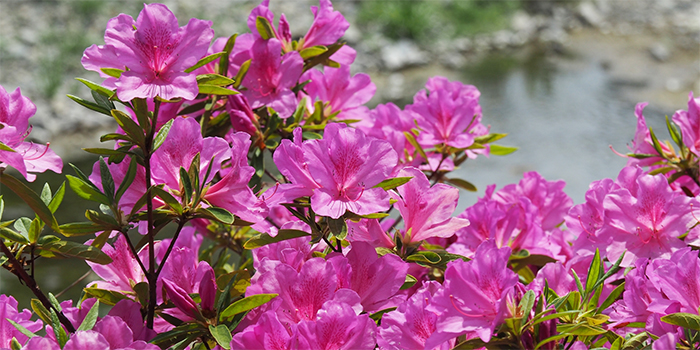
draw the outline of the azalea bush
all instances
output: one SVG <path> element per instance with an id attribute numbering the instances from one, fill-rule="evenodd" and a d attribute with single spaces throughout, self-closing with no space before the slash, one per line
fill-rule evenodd
<path id="1" fill-rule="evenodd" d="M 210 21 L 191 19 L 182 27 L 167 6 L 147 3 L 136 19 L 124 13 L 108 21 L 103 44 L 86 48 L 81 65 L 105 78 L 100 83 L 78 78 L 86 86 L 80 96 L 67 96 L 101 118 L 114 118 L 119 129 L 100 138 L 109 146 L 84 150 L 100 157 L 89 175 L 71 165 L 62 187 L 35 192 L 4 170 L 11 167 L 29 182 L 46 169 L 61 173 L 64 162 L 47 146 L 26 141 L 35 107 L 18 89 L 10 94 L 0 86 L 0 182 L 26 201 L 36 216 L 0 222 L 1 265 L 32 292 L 31 310 L 20 310 L 13 296 L 0 295 L 0 348 L 21 349 L 436 349 L 639 349 L 700 348 L 700 274 L 699 181 L 700 100 L 690 95 L 688 107 L 666 121 L 671 141 L 661 141 L 645 122 L 642 103 L 637 106 L 637 130 L 619 178 L 592 182 L 584 203 L 576 205 L 563 191 L 564 181 L 548 181 L 536 172 L 525 173 L 521 182 L 498 189 L 490 185 L 477 203 L 455 216 L 460 188 L 477 191 L 471 183 L 452 174 L 463 162 L 512 153 L 516 148 L 494 144 L 505 136 L 483 124 L 478 88 L 441 77 L 431 78 L 404 109 L 390 103 L 367 108 L 376 88 L 367 74 L 350 74 L 356 52 L 341 40 L 349 25 L 328 0 L 321 0 L 307 34 L 293 33 L 283 13 L 277 20 L 264 0 L 248 17 L 249 32 L 216 38 Z M 35 259 L 82 258 L 100 279 L 85 286 L 81 300 L 61 300 L 35 283 Z M 100 206 L 85 211 L 85 222 L 65 222 L 54 215 L 68 188 Z"/>

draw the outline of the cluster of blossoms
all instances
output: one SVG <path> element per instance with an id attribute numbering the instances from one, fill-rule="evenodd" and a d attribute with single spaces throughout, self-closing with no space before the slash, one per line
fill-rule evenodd
<path id="1" fill-rule="evenodd" d="M 136 19 L 122 13 L 108 22 L 104 46 L 93 45 L 84 52 L 82 64 L 106 79 L 100 84 L 81 80 L 92 92 L 94 102 L 70 95 L 79 104 L 115 119 L 120 128 L 101 139 L 115 141 L 115 147 L 87 150 L 102 156 L 89 174 L 67 175 L 68 184 L 79 196 L 100 203 L 100 210 L 86 210 L 86 222 L 59 224 L 53 214 L 63 198 L 64 186 L 53 193 L 47 185 L 40 196 L 4 173 L 0 180 L 27 201 L 37 215 L 0 227 L 3 267 L 19 277 L 38 298 L 31 305 L 40 320 L 32 321 L 30 310 L 19 312 L 14 298 L 0 295 L 0 349 L 364 349 L 539 348 L 550 349 L 695 347 L 700 340 L 700 275 L 698 212 L 700 186 L 696 140 L 700 140 L 700 102 L 691 95 L 687 111 L 677 111 L 668 127 L 679 151 L 669 143 L 660 143 L 642 116 L 643 103 L 637 107 L 638 126 L 627 165 L 616 178 L 592 182 L 584 203 L 577 205 L 563 192 L 564 181 L 548 181 L 536 172 L 525 173 L 521 182 L 498 189 L 490 185 L 477 203 L 454 217 L 460 187 L 474 190 L 467 181 L 447 176 L 463 162 L 481 155 L 504 155 L 515 149 L 492 144 L 503 137 L 484 126 L 477 88 L 436 76 L 402 109 L 391 102 L 368 109 L 366 105 L 377 89 L 367 75 L 349 73 L 356 52 L 340 41 L 349 25 L 328 0 L 311 9 L 315 18 L 306 35 L 294 41 L 284 14 L 276 21 L 265 0 L 248 17 L 249 33 L 215 39 L 211 22 L 193 19 L 183 27 L 165 5 L 147 4 Z M 0 165 L 13 167 L 30 181 L 34 172 L 61 171 L 62 161 L 46 146 L 24 142 L 35 107 L 17 91 L 9 95 L 0 87 Z M 41 292 L 34 279 L 33 265 L 37 256 L 83 258 L 100 279 L 88 285 L 78 308 Z M 84 245 L 42 232 L 45 226 L 65 237 L 89 235 Z M 108 314 L 98 318 L 99 304 L 113 305 Z M 155 239 L 168 226 L 173 236 Z"/>

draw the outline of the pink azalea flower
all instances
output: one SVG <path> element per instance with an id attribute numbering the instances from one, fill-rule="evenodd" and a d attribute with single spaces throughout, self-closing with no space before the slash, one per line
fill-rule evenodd
<path id="1" fill-rule="evenodd" d="M 247 88 L 243 92 L 253 108 L 267 106 L 275 110 L 281 118 L 288 118 L 297 108 L 297 98 L 291 89 L 296 85 L 303 71 L 303 60 L 298 52 L 290 52 L 280 57 L 280 53 L 282 48 L 279 40 L 272 38 L 268 40 L 257 39 L 251 48 L 252 56 L 252 61 L 248 71 L 243 81 L 243 86 Z"/>
<path id="2" fill-rule="evenodd" d="M 293 333 L 296 333 L 296 324 L 290 324 L 285 327 L 279 320 L 274 311 L 267 311 L 260 316 L 259 322 L 247 327 L 241 332 L 234 334 L 230 345 L 232 349 L 273 349 L 280 350 L 293 348 L 291 342 Z"/>
<path id="3" fill-rule="evenodd" d="M 428 281 L 407 301 L 399 305 L 396 310 L 383 315 L 377 340 L 380 348 L 390 350 L 415 349 L 426 349 L 426 341 L 437 329 L 436 323 L 439 315 L 426 309 L 432 301 L 433 296 L 440 287 L 440 284 L 434 281 Z M 442 350 L 452 349 L 455 344 L 454 340 L 445 342 L 434 348 Z"/>
<path id="4" fill-rule="evenodd" d="M 13 337 L 17 339 L 22 344 L 28 340 L 27 336 L 23 334 L 18 330 L 9 322 L 6 320 L 11 320 L 23 326 L 32 332 L 37 332 L 42 328 L 42 324 L 41 320 L 31 321 L 32 312 L 26 309 L 19 313 L 17 308 L 18 304 L 14 297 L 5 295 L 0 295 L 0 348 L 10 348 L 10 343 Z"/>
<path id="5" fill-rule="evenodd" d="M 413 177 L 409 182 L 397 188 L 395 192 L 390 193 L 392 199 L 397 200 L 395 204 L 404 220 L 405 224 L 402 233 L 404 237 L 410 232 L 410 242 L 419 242 L 431 237 L 450 237 L 458 230 L 469 226 L 469 220 L 462 218 L 455 218 L 451 217 L 457 205 L 459 192 L 457 188 L 444 184 L 436 184 L 431 187 L 430 182 L 424 173 L 414 168 L 405 168 L 398 173 L 398 177 Z"/>
<path id="6" fill-rule="evenodd" d="M 662 175 L 641 175 L 635 180 L 636 185 L 630 190 L 623 188 L 613 191 L 604 199 L 603 203 L 605 210 L 605 223 L 600 230 L 600 236 L 612 236 L 612 243 L 607 248 L 607 256 L 610 261 L 614 261 L 626 251 L 621 266 L 627 267 L 639 257 L 652 258 L 662 257 L 669 258 L 672 252 L 685 247 L 685 243 L 678 238 L 696 224 L 697 220 L 693 217 L 692 208 L 692 203 L 699 204 L 695 200 L 673 191 L 669 186 L 666 178 Z"/>
<path id="7" fill-rule="evenodd" d="M 688 248 L 684 248 L 675 252 L 668 260 L 656 260 L 657 266 L 653 272 L 649 273 L 649 278 L 654 284 L 667 298 L 680 304 L 680 312 L 697 314 L 700 306 L 700 258 L 698 258 L 697 252 Z"/>
<path id="8" fill-rule="evenodd" d="M 348 65 L 344 65 L 339 68 L 324 67 L 324 72 L 317 70 L 309 70 L 301 77 L 300 81 L 311 80 L 304 88 L 309 97 L 307 109 L 313 110 L 315 101 L 322 101 L 326 106 L 323 112 L 327 116 L 337 113 L 336 119 L 341 120 L 359 120 L 366 119 L 370 109 L 363 105 L 368 102 L 374 95 L 376 91 L 376 87 L 367 74 L 359 73 L 351 77 L 350 70 Z"/>
<path id="9" fill-rule="evenodd" d="M 414 153 L 414 148 L 407 140 L 403 132 L 409 131 L 415 127 L 414 120 L 411 114 L 404 111 L 394 104 L 390 102 L 386 104 L 381 104 L 369 111 L 369 115 L 364 119 L 353 125 L 369 136 L 385 140 L 389 142 L 400 157 L 406 162 L 404 149 L 410 154 Z"/>
<path id="10" fill-rule="evenodd" d="M 635 108 L 635 114 L 637 118 L 637 127 L 630 151 L 636 154 L 647 154 L 656 155 L 658 154 L 653 145 L 649 129 L 646 123 L 643 111 L 648 104 L 646 101 L 642 103 L 638 103 Z M 644 159 L 638 159 L 631 157 L 628 158 L 627 166 L 632 166 L 636 165 L 643 166 L 649 166 L 657 162 L 662 160 L 662 158 L 658 156 Z M 661 147 L 664 152 L 670 152 L 670 149 L 665 144 L 660 143 Z M 676 116 L 674 114 L 674 122 L 679 123 L 675 119 Z M 686 136 L 684 133 L 684 143 Z"/>
<path id="11" fill-rule="evenodd" d="M 210 21 L 191 19 L 185 27 L 178 27 L 177 17 L 163 4 L 146 4 L 135 22 L 130 15 L 122 14 L 109 20 L 105 34 L 105 45 L 101 46 L 94 45 L 85 50 L 82 60 L 83 65 L 86 69 L 102 73 L 100 68 L 128 69 L 117 79 L 108 79 L 106 86 L 114 85 L 117 89 L 119 99 L 127 101 L 136 98 L 152 98 L 159 96 L 164 99 L 183 98 L 187 100 L 193 100 L 199 92 L 195 74 L 183 72 L 206 54 L 207 49 L 214 34 Z"/>
<path id="12" fill-rule="evenodd" d="M 420 91 L 414 97 L 414 103 L 405 108 L 413 113 L 421 130 L 417 141 L 425 148 L 432 148 L 441 144 L 457 148 L 466 148 L 473 144 L 475 136 L 483 135 L 488 133 L 488 129 L 481 124 L 481 108 L 479 104 L 480 93 L 473 85 L 464 85 L 459 82 L 449 82 L 445 77 L 432 77 L 426 84 L 426 91 Z"/>
<path id="13" fill-rule="evenodd" d="M 486 342 L 490 340 L 495 329 L 509 313 L 506 306 L 508 299 L 512 298 L 518 278 L 517 274 L 507 268 L 508 260 L 512 251 L 508 248 L 498 249 L 493 242 L 485 242 L 477 249 L 474 259 L 468 262 L 457 260 L 450 262 L 445 272 L 445 278 L 442 289 L 435 293 L 432 300 L 426 309 L 439 315 L 436 324 L 436 330 L 426 341 L 426 348 L 434 348 L 446 341 L 466 333 L 468 339 L 477 337 Z"/>
<path id="14" fill-rule="evenodd" d="M 675 113 L 672 118 L 673 121 L 680 126 L 684 144 L 696 155 L 700 155 L 700 98 L 694 98 L 693 93 L 690 91 L 688 103 L 688 111 L 680 110 Z"/>
<path id="15" fill-rule="evenodd" d="M 604 222 L 604 212 L 603 203 L 605 196 L 613 189 L 621 187 L 610 179 L 604 179 L 590 183 L 588 190 L 585 195 L 585 203 L 579 204 L 572 207 L 565 218 L 566 226 L 569 232 L 577 238 L 573 243 L 573 249 L 580 255 L 593 255 L 596 248 L 603 250 L 608 246 L 611 237 L 600 236 L 600 230 Z"/>
<path id="16" fill-rule="evenodd" d="M 526 287 L 529 289 L 534 291 L 539 294 L 543 291 L 546 282 L 547 286 L 555 292 L 558 296 L 563 296 L 572 291 L 576 291 L 577 287 L 575 281 L 570 272 L 570 269 L 564 266 L 561 262 L 557 261 L 557 262 L 547 264 L 537 272 L 537 277 Z"/>
<path id="17" fill-rule="evenodd" d="M 376 323 L 366 314 L 360 314 L 350 305 L 343 302 L 327 301 L 318 312 L 316 319 L 303 321 L 297 325 L 297 338 L 291 341 L 297 343 L 296 348 L 301 349 L 345 350 L 362 349 L 370 350 L 375 348 L 377 327 Z"/>
<path id="18" fill-rule="evenodd" d="M 36 106 L 26 97 L 22 96 L 19 88 L 10 94 L 0 85 L 0 142 L 15 151 L 0 150 L 0 169 L 10 166 L 17 170 L 29 181 L 33 181 L 36 177 L 35 173 L 40 173 L 50 170 L 60 174 L 63 164 L 61 159 L 47 146 L 24 141 L 31 130 L 27 120 L 36 113 Z"/>
<path id="19" fill-rule="evenodd" d="M 315 189 L 311 199 L 311 207 L 317 214 L 337 219 L 347 211 L 362 215 L 383 211 L 389 208 L 389 197 L 386 191 L 380 188 L 372 188 L 377 184 L 387 178 L 397 161 L 397 155 L 388 142 L 368 137 L 358 130 L 338 124 L 330 124 L 325 129 L 324 138 L 320 140 L 308 140 L 303 145 L 304 158 L 310 173 L 321 188 Z"/>

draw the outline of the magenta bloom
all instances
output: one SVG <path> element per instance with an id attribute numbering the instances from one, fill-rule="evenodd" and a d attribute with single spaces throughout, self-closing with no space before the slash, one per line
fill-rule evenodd
<path id="1" fill-rule="evenodd" d="M 199 92 L 195 73 L 185 73 L 184 70 L 192 66 L 205 55 L 214 33 L 210 21 L 191 19 L 185 27 L 178 27 L 177 17 L 163 4 L 146 4 L 135 22 L 130 15 L 122 14 L 109 20 L 105 34 L 105 45 L 101 46 L 94 45 L 85 50 L 82 60 L 83 65 L 86 69 L 102 73 L 101 68 L 127 69 L 118 79 L 109 79 L 104 84 L 116 86 L 118 98 L 127 101 L 136 98 L 153 98 L 157 96 L 166 99 L 183 98 L 187 100 L 193 100 Z"/>
<path id="2" fill-rule="evenodd" d="M 437 329 L 436 323 L 438 318 L 437 314 L 426 309 L 428 305 L 432 302 L 432 297 L 440 287 L 440 284 L 434 281 L 428 281 L 412 296 L 405 302 L 398 306 L 396 310 L 383 315 L 381 322 L 381 326 L 379 330 L 378 343 L 381 349 L 401 350 L 402 349 L 425 349 L 426 341 Z M 455 345 L 453 341 L 448 341 L 439 345 L 439 349 L 444 350 L 450 349 Z"/>
<path id="3" fill-rule="evenodd" d="M 405 108 L 414 113 L 419 126 L 422 130 L 417 141 L 425 148 L 432 148 L 441 144 L 457 148 L 466 148 L 473 144 L 475 136 L 483 135 L 488 133 L 488 129 L 481 124 L 481 108 L 479 104 L 480 93 L 473 85 L 465 85 L 459 82 L 449 82 L 445 77 L 434 77 L 428 80 L 425 91 L 418 92 L 414 97 L 414 103 Z"/>
<path id="4" fill-rule="evenodd" d="M 37 332 L 42 328 L 42 324 L 41 320 L 31 321 L 32 312 L 26 309 L 21 312 L 18 312 L 16 299 L 12 296 L 0 295 L 0 348 L 9 348 L 12 337 L 16 338 L 22 344 L 29 338 L 24 335 L 6 320 L 11 320 L 19 324 L 33 332 Z"/>
<path id="5" fill-rule="evenodd" d="M 646 101 L 642 103 L 638 103 L 635 108 L 635 114 L 637 118 L 637 126 L 630 150 L 632 153 L 639 154 L 649 154 L 654 155 L 658 154 L 653 145 L 649 129 L 646 123 L 643 111 L 648 104 Z M 649 166 L 663 159 L 660 156 L 643 159 L 638 159 L 630 157 L 628 159 L 627 165 L 632 166 L 636 165 L 643 166 Z M 674 115 L 674 122 L 681 124 L 684 141 L 687 145 L 688 144 L 686 132 L 683 128 L 685 125 L 676 120 L 676 119 L 680 111 Z M 661 147 L 664 152 L 670 152 L 670 150 L 664 143 L 660 143 Z"/>
<path id="6" fill-rule="evenodd" d="M 684 144 L 696 155 L 700 155 L 700 98 L 694 98 L 693 93 L 690 91 L 688 103 L 688 111 L 680 110 L 673 115 L 673 121 L 680 126 Z"/>
<path id="7" fill-rule="evenodd" d="M 252 61 L 242 85 L 248 89 L 243 92 L 253 108 L 258 108 L 262 106 L 267 106 L 273 109 L 283 118 L 290 117 L 297 107 L 297 99 L 291 88 L 295 86 L 303 71 L 303 60 L 298 52 L 290 52 L 280 57 L 282 47 L 279 40 L 273 38 L 268 40 L 257 39 L 251 48 L 252 56 Z"/>
<path id="8" fill-rule="evenodd" d="M 387 178 L 397 161 L 396 153 L 388 142 L 368 137 L 358 130 L 339 124 L 329 124 L 325 130 L 324 138 L 320 140 L 310 140 L 303 143 L 304 157 L 310 173 L 321 188 L 315 189 L 311 199 L 311 207 L 317 214 L 334 218 L 338 218 L 348 211 L 361 215 L 383 211 L 389 208 L 389 197 L 386 191 L 380 188 L 372 188 L 377 184 Z"/>
<path id="9" fill-rule="evenodd" d="M 317 70 L 309 70 L 302 76 L 301 81 L 312 80 L 304 89 L 310 98 L 308 102 L 310 110 L 313 110 L 314 101 L 319 100 L 323 102 L 326 106 L 324 111 L 324 115 L 331 115 L 337 112 L 336 119 L 341 120 L 347 119 L 356 120 L 366 119 L 368 114 L 369 110 L 364 104 L 368 102 L 374 95 L 376 91 L 376 87 L 367 74 L 359 73 L 351 77 L 350 70 L 348 65 L 344 65 L 339 68 L 325 67 L 323 73 Z"/>
<path id="10" fill-rule="evenodd" d="M 603 202 L 605 210 L 605 223 L 600 230 L 599 235 L 603 237 L 608 236 L 612 237 L 612 243 L 607 248 L 607 256 L 609 260 L 614 261 L 626 250 L 625 256 L 621 265 L 627 267 L 639 257 L 654 258 L 660 257 L 668 258 L 673 251 L 685 247 L 685 243 L 677 238 L 688 231 L 697 222 L 692 213 L 693 203 L 700 207 L 696 200 L 687 197 L 674 191 L 669 187 L 667 179 L 662 175 L 642 175 L 637 177 L 633 188 L 622 188 L 611 192 Z"/>
<path id="11" fill-rule="evenodd" d="M 397 200 L 395 204 L 404 220 L 405 224 L 402 232 L 404 236 L 410 232 L 410 242 L 418 242 L 433 237 L 441 237 L 445 238 L 454 235 L 456 231 L 469 226 L 469 220 L 462 218 L 455 218 L 451 217 L 457 205 L 460 190 L 447 184 L 436 184 L 431 187 L 430 183 L 424 173 L 414 168 L 408 167 L 399 172 L 398 177 L 414 177 L 409 182 L 397 188 L 397 192 L 391 192 L 392 199 Z"/>
<path id="12" fill-rule="evenodd" d="M 431 349 L 450 339 L 466 334 L 468 339 L 478 337 L 486 342 L 490 341 L 493 332 L 499 324 L 509 313 L 505 303 L 512 297 L 519 277 L 506 267 L 512 251 L 508 248 L 498 249 L 493 242 L 484 242 L 477 250 L 474 259 L 468 262 L 458 260 L 450 262 L 445 272 L 445 280 L 442 289 L 436 292 L 427 310 L 434 312 L 439 315 L 436 324 L 436 330 L 426 342 L 426 347 Z"/>
<path id="13" fill-rule="evenodd" d="M 36 177 L 35 173 L 40 173 L 50 170 L 60 174 L 63 164 L 61 159 L 47 146 L 24 141 L 31 130 L 27 120 L 36 113 L 36 106 L 26 97 L 22 96 L 19 88 L 9 95 L 4 88 L 0 85 L 0 142 L 15 151 L 0 150 L 0 168 L 11 166 L 21 173 L 29 181 L 33 181 Z"/>
<path id="14" fill-rule="evenodd" d="M 297 325 L 297 337 L 294 341 L 298 342 L 295 347 L 299 349 L 348 350 L 374 349 L 376 344 L 377 324 L 366 314 L 360 314 L 350 305 L 343 302 L 327 301 L 318 312 L 316 319 L 303 321 Z"/>

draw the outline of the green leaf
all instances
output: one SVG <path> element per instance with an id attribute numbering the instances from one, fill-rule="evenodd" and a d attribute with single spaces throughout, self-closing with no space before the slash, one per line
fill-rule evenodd
<path id="1" fill-rule="evenodd" d="M 658 155 L 663 156 L 664 153 L 659 141 L 658 140 L 652 128 L 649 128 L 649 131 L 652 142 L 652 144 L 655 150 L 657 151 Z"/>
<path id="2" fill-rule="evenodd" d="M 320 45 L 311 47 L 301 50 L 300 53 L 301 57 L 305 60 L 322 54 L 329 50 L 328 49 L 328 48 L 324 46 Z"/>
<path id="3" fill-rule="evenodd" d="M 230 305 L 223 311 L 221 312 L 220 317 L 221 321 L 230 320 L 237 314 L 247 311 L 264 304 L 275 298 L 279 294 L 257 294 L 255 295 L 249 296 L 242 299 L 238 300 Z"/>
<path id="4" fill-rule="evenodd" d="M 265 18 L 261 16 L 258 16 L 256 20 L 256 28 L 258 31 L 263 40 L 267 40 L 271 38 L 274 38 L 274 30 L 270 22 Z"/>
<path id="5" fill-rule="evenodd" d="M 50 202 L 52 195 L 49 183 L 45 183 L 40 194 L 40 197 L 43 203 L 48 206 Z"/>
<path id="6" fill-rule="evenodd" d="M 606 298 L 600 306 L 598 307 L 597 312 L 599 313 L 605 310 L 615 302 L 620 296 L 624 292 L 625 282 L 623 282 L 615 288 Z"/>
<path id="7" fill-rule="evenodd" d="M 62 202 L 65 194 L 65 181 L 64 181 L 59 188 L 52 197 L 50 201 L 47 205 L 50 211 L 54 214 Z M 1 215 L 1 209 L 0 211 L 0 217 Z"/>
<path id="8" fill-rule="evenodd" d="M 69 185 L 74 192 L 80 197 L 84 199 L 97 202 L 104 204 L 109 205 L 109 201 L 107 197 L 100 191 L 95 189 L 87 183 L 76 177 L 70 175 L 66 175 Z"/>
<path id="9" fill-rule="evenodd" d="M 155 135 L 153 145 L 153 151 L 157 150 L 162 144 L 165 140 L 170 130 L 173 123 L 174 119 L 172 119 L 169 121 L 161 127 L 157 134 Z"/>
<path id="10" fill-rule="evenodd" d="M 420 251 L 407 257 L 405 261 L 412 261 L 420 263 L 430 264 L 432 265 L 440 263 L 441 259 L 440 255 L 434 252 L 430 251 Z"/>
<path id="11" fill-rule="evenodd" d="M 67 237 L 79 236 L 98 232 L 103 231 L 109 228 L 101 225 L 96 224 L 92 222 L 74 222 L 65 224 L 59 226 L 62 234 Z"/>
<path id="12" fill-rule="evenodd" d="M 51 322 L 51 318 L 49 310 L 37 299 L 31 299 L 30 304 L 31 307 L 35 314 L 46 324 L 50 324 Z"/>
<path id="13" fill-rule="evenodd" d="M 489 134 L 477 137 L 474 139 L 474 143 L 485 144 L 497 141 L 507 136 L 509 134 L 490 133 Z"/>
<path id="14" fill-rule="evenodd" d="M 219 58 L 223 55 L 227 53 L 225 52 L 219 52 L 204 57 L 199 60 L 195 65 L 189 68 L 185 69 L 184 73 L 190 73 L 199 68 Z"/>
<path id="15" fill-rule="evenodd" d="M 388 191 L 389 190 L 396 188 L 410 181 L 413 177 L 395 177 L 397 178 L 392 178 L 386 179 L 382 181 L 378 184 L 373 187 L 374 188 L 381 188 Z"/>
<path id="16" fill-rule="evenodd" d="M 0 150 L 5 151 L 16 153 L 16 151 L 5 144 L 1 142 L 0 143 Z"/>
<path id="17" fill-rule="evenodd" d="M 106 74 L 112 77 L 116 78 L 120 78 L 121 74 L 125 71 L 124 70 L 115 68 L 100 68 L 101 71 Z"/>
<path id="18" fill-rule="evenodd" d="M 99 312 L 99 301 L 96 301 L 86 315 L 83 321 L 76 331 L 83 331 L 92 330 L 97 320 Z"/>
<path id="19" fill-rule="evenodd" d="M 87 108 L 92 110 L 106 115 L 111 116 L 111 111 L 95 103 L 88 101 L 76 96 L 68 94 L 67 97 L 68 97 L 79 104 Z"/>
<path id="20" fill-rule="evenodd" d="M 566 310 L 568 311 L 563 311 L 547 315 L 540 318 L 537 318 L 532 324 L 533 326 L 546 321 L 559 318 L 565 316 L 573 316 L 578 314 L 582 311 L 578 310 Z"/>
<path id="21" fill-rule="evenodd" d="M 456 187 L 464 189 L 471 192 L 475 192 L 477 191 L 477 187 L 471 183 L 465 180 L 457 178 L 451 178 L 445 180 L 450 184 L 455 185 Z"/>
<path id="22" fill-rule="evenodd" d="M 580 323 L 576 324 L 557 324 L 557 332 L 564 334 L 570 335 L 587 336 L 593 336 L 605 333 L 607 331 L 597 326 L 592 326 L 587 323 Z"/>
<path id="23" fill-rule="evenodd" d="M 100 85 L 85 79 L 79 78 L 75 79 L 79 81 L 85 85 L 93 91 L 97 92 L 104 96 L 111 98 L 115 96 L 115 92 L 104 87 Z"/>
<path id="24" fill-rule="evenodd" d="M 55 336 L 61 349 L 63 348 L 69 339 L 65 329 L 64 329 L 59 320 L 56 312 L 52 308 L 50 311 L 51 326 L 52 325 Z"/>
<path id="25" fill-rule="evenodd" d="M 133 143 L 135 143 L 132 138 L 131 138 L 127 135 L 119 133 L 108 133 L 101 136 L 100 137 L 100 142 L 115 141 L 124 140 L 122 141 L 127 141 Z"/>
<path id="26" fill-rule="evenodd" d="M 246 61 L 240 66 L 239 70 L 234 78 L 236 82 L 233 86 L 233 87 L 237 89 L 246 75 L 251 63 L 252 59 L 250 59 Z"/>
<path id="27" fill-rule="evenodd" d="M 677 124 L 669 120 L 668 116 L 666 116 L 666 122 L 667 128 L 672 139 L 679 147 L 683 147 L 683 143 L 682 134 L 680 129 Z"/>
<path id="28" fill-rule="evenodd" d="M 222 75 L 212 73 L 210 74 L 203 74 L 197 76 L 197 80 L 198 84 L 205 84 L 219 86 L 223 87 L 226 86 L 231 85 L 236 82 L 232 79 Z"/>
<path id="29" fill-rule="evenodd" d="M 695 330 L 700 332 L 700 316 L 695 314 L 685 313 L 680 312 L 671 314 L 661 317 L 661 321 L 671 324 L 683 327 L 683 328 Z"/>
<path id="30" fill-rule="evenodd" d="M 493 144 L 491 145 L 490 146 L 490 152 L 488 152 L 492 155 L 500 156 L 504 156 L 510 154 L 514 152 L 519 149 L 517 147 L 505 146 Z"/>
<path id="31" fill-rule="evenodd" d="M 384 314 L 393 311 L 397 309 L 397 307 L 391 307 L 389 308 L 383 309 L 373 313 L 369 315 L 370 318 L 376 322 L 379 322 Z"/>
<path id="32" fill-rule="evenodd" d="M 234 223 L 236 217 L 227 210 L 223 208 L 217 207 L 210 207 L 208 208 L 198 208 L 196 211 L 199 217 L 203 217 L 209 219 L 218 221 L 222 223 L 230 225 Z"/>
<path id="33" fill-rule="evenodd" d="M 560 339 L 565 338 L 569 336 L 568 334 L 556 334 L 556 335 L 549 337 L 543 340 L 538 343 L 537 344 L 534 349 L 538 349 L 542 346 L 550 342 L 555 341 Z"/>
<path id="34" fill-rule="evenodd" d="M 111 111 L 111 114 L 118 124 L 129 137 L 138 145 L 143 149 L 145 148 L 145 137 L 143 129 L 129 116 L 123 112 L 115 109 Z"/>
<path id="35" fill-rule="evenodd" d="M 107 241 L 111 233 L 111 230 L 106 230 L 98 235 L 93 241 L 90 245 L 99 249 L 103 249 L 102 248 Z"/>
<path id="36" fill-rule="evenodd" d="M 176 198 L 171 194 L 160 187 L 157 186 L 152 188 L 152 192 L 161 199 L 169 206 L 174 210 L 175 210 L 178 215 L 182 214 L 183 210 L 182 206 Z"/>
<path id="37" fill-rule="evenodd" d="M 211 334 L 219 345 L 220 346 L 225 349 L 230 349 L 231 342 L 232 340 L 232 336 L 231 332 L 226 325 L 221 324 L 217 326 L 209 325 L 209 330 Z"/>
<path id="38" fill-rule="evenodd" d="M 307 236 L 311 235 L 304 231 L 289 229 L 280 229 L 277 235 L 273 237 L 266 233 L 261 233 L 254 236 L 244 243 L 244 248 L 250 250 L 264 246 L 270 244 L 282 241 L 299 237 Z"/>
<path id="39" fill-rule="evenodd" d="M 400 290 L 404 290 L 410 288 L 416 284 L 417 283 L 417 279 L 413 276 L 407 273 L 404 284 L 400 287 Z"/>
<path id="40" fill-rule="evenodd" d="M 86 297 L 93 297 L 97 299 L 101 303 L 112 306 L 121 300 L 129 298 L 125 295 L 115 291 L 109 290 L 105 290 L 94 287 L 85 287 L 84 290 Z"/>
<path id="41" fill-rule="evenodd" d="M 647 332 L 643 332 L 632 336 L 632 337 L 626 340 L 625 340 L 621 337 L 617 339 L 624 340 L 624 345 L 622 345 L 622 349 L 626 350 L 631 349 L 636 349 L 640 347 L 649 337 L 649 335 Z"/>
<path id="42" fill-rule="evenodd" d="M 232 34 L 228 39 L 224 47 L 223 52 L 226 53 L 220 57 L 219 64 L 219 74 L 225 76 L 228 74 L 229 62 L 229 57 L 232 50 L 235 44 L 238 34 Z"/>
<path id="43" fill-rule="evenodd" d="M 2 173 L 0 176 L 0 183 L 1 183 L 9 188 L 16 194 L 25 201 L 41 220 L 56 232 L 60 232 L 59 226 L 52 212 L 43 202 L 35 192 L 18 180 L 11 176 Z"/>
<path id="44" fill-rule="evenodd" d="M 54 252 L 64 256 L 80 258 L 104 265 L 111 263 L 112 259 L 106 254 L 101 251 L 101 250 L 91 246 L 69 241 L 64 241 L 61 240 L 57 241 L 51 241 L 37 246 L 38 249 Z"/>
<path id="45" fill-rule="evenodd" d="M 149 113 L 149 108 L 147 100 L 144 98 L 136 98 L 132 100 L 132 102 L 134 108 L 134 112 L 137 118 L 138 123 L 141 128 L 144 132 L 148 130 L 151 124 Z"/>
<path id="46" fill-rule="evenodd" d="M 523 314 L 521 319 L 522 325 L 526 322 L 530 315 L 530 313 L 534 305 L 536 297 L 534 291 L 530 290 L 523 295 L 518 307 Z"/>
<path id="47" fill-rule="evenodd" d="M 183 192 L 184 197 L 183 200 L 186 204 L 189 204 L 192 198 L 193 189 L 188 172 L 186 171 L 184 167 L 180 167 L 179 171 L 180 177 L 180 181 L 182 186 Z"/>
<path id="48" fill-rule="evenodd" d="M 418 142 L 416 140 L 412 132 L 405 131 L 404 134 L 407 140 L 412 145 L 426 162 L 428 158 L 425 152 Z"/>
<path id="49" fill-rule="evenodd" d="M 81 148 L 85 151 L 92 154 L 109 156 L 112 155 L 120 155 L 126 153 L 123 151 L 118 150 L 103 148 Z"/>
<path id="50" fill-rule="evenodd" d="M 137 167 L 138 165 L 135 159 L 130 158 L 130 162 L 129 167 L 119 187 L 116 192 L 115 197 L 115 201 L 119 201 L 126 190 L 130 187 L 134 180 L 136 176 L 137 172 Z"/>
<path id="51" fill-rule="evenodd" d="M 8 318 L 5 319 L 11 324 L 21 333 L 31 339 L 32 338 L 38 336 L 32 332 L 27 329 L 23 326 Z"/>
<path id="52" fill-rule="evenodd" d="M 599 249 L 597 247 L 587 274 L 586 284 L 585 288 L 584 295 L 588 296 L 592 292 L 594 287 L 603 274 L 603 270 L 602 261 L 600 257 Z"/>
<path id="53" fill-rule="evenodd" d="M 201 94 L 224 95 L 232 95 L 239 94 L 239 92 L 234 90 L 229 89 L 227 88 L 214 85 L 206 84 L 200 84 L 198 85 L 199 89 L 199 93 Z"/>
<path id="54" fill-rule="evenodd" d="M 321 134 L 309 131 L 303 131 L 302 133 L 303 139 L 308 140 L 318 139 L 322 139 L 323 137 Z"/>
<path id="55" fill-rule="evenodd" d="M 100 157 L 99 160 L 100 173 L 102 185 L 104 192 L 108 197 L 112 203 L 114 197 L 115 191 L 115 184 L 109 168 L 105 162 L 103 157 Z"/>
<path id="56" fill-rule="evenodd" d="M 347 226 L 343 217 L 337 219 L 333 219 L 327 216 L 326 221 L 330 230 L 333 235 L 339 239 L 345 239 L 348 231 Z"/>
<path id="57" fill-rule="evenodd" d="M 29 244 L 30 242 L 27 237 L 8 228 L 3 226 L 0 226 L 0 236 L 8 240 L 22 244 Z"/>

